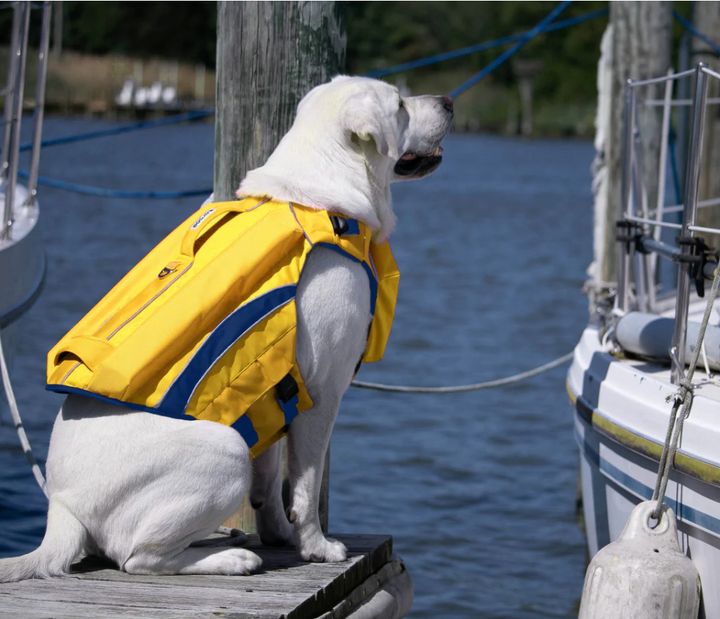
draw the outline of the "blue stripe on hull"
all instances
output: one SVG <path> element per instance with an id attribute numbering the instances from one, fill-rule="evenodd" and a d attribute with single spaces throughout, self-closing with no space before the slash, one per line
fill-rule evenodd
<path id="1" fill-rule="evenodd" d="M 581 437 L 575 429 L 575 438 L 581 453 L 588 459 L 592 466 L 596 467 L 612 480 L 621 486 L 645 500 L 650 500 L 654 490 L 621 470 L 603 458 Z M 665 502 L 674 512 L 679 519 L 691 523 L 720 536 L 720 519 L 683 504 L 678 504 L 676 500 L 666 495 Z M 594 431 L 583 423 L 586 433 Z"/>

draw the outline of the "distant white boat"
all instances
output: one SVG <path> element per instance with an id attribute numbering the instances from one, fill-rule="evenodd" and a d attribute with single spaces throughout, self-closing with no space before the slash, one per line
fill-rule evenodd
<path id="1" fill-rule="evenodd" d="M 133 79 L 126 79 L 120 92 L 116 95 L 115 100 L 118 105 L 124 107 L 128 107 L 132 105 L 139 107 L 171 106 L 177 102 L 177 89 L 171 86 L 163 86 L 161 82 L 154 82 L 152 86 L 148 87 L 144 87 L 137 85 Z"/>

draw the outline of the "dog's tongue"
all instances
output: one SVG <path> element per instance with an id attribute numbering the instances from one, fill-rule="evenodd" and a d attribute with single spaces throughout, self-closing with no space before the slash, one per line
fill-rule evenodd
<path id="1" fill-rule="evenodd" d="M 426 155 L 420 155 L 409 153 L 404 155 L 399 159 L 406 161 L 414 160 L 419 156 L 427 157 L 430 156 L 439 156 L 444 150 L 442 146 L 440 146 L 433 151 L 433 152 Z"/>

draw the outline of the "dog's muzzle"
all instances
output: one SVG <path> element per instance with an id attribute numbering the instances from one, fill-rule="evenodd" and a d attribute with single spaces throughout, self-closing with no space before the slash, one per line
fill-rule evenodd
<path id="1" fill-rule="evenodd" d="M 441 152 L 444 150 L 439 146 L 431 154 L 420 155 L 412 153 L 407 153 L 402 156 L 395 165 L 394 172 L 399 176 L 424 176 L 435 171 L 442 161 Z"/>

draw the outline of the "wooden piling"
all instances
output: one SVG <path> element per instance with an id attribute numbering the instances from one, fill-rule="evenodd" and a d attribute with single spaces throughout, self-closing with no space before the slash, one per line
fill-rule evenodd
<path id="1" fill-rule="evenodd" d="M 607 167 L 607 187 L 604 222 L 596 221 L 596 226 L 601 226 L 602 234 L 596 235 L 596 241 L 602 245 L 602 251 L 595 253 L 601 257 L 602 263 L 595 265 L 595 282 L 614 282 L 617 278 L 617 244 L 615 240 L 615 224 L 621 214 L 622 140 L 624 121 L 624 98 L 625 86 L 628 79 L 638 80 L 665 75 L 671 63 L 672 3 L 660 1 L 636 2 L 610 2 L 610 22 L 608 27 L 612 29 L 612 79 L 610 108 L 611 116 L 604 147 L 604 163 Z M 660 143 L 662 108 L 645 109 L 640 119 L 640 130 L 643 137 L 644 153 L 644 175 L 648 193 L 648 203 L 654 206 L 655 202 Z M 663 98 L 663 85 L 649 88 L 642 93 L 644 97 Z"/>
<path id="2" fill-rule="evenodd" d="M 222 2 L 218 4 L 217 43 L 214 195 L 216 201 L 231 200 L 247 171 L 262 166 L 282 137 L 291 127 L 299 101 L 311 89 L 344 70 L 346 49 L 345 4 L 338 2 Z M 250 533 L 255 531 L 254 513 L 246 497 L 243 507 L 226 523 Z M 329 457 L 325 459 L 325 473 L 321 493 L 321 522 L 327 530 Z"/>
<path id="3" fill-rule="evenodd" d="M 706 113 L 705 131 L 703 141 L 704 147 L 702 155 L 699 194 L 699 200 L 708 200 L 720 197 L 720 176 L 717 172 L 720 168 L 720 106 L 708 106 Z M 704 3 L 693 3 L 693 20 L 698 29 L 712 40 L 717 41 L 720 34 L 720 6 L 717 2 Z M 689 46 L 694 52 L 691 57 L 691 65 L 699 61 L 706 62 L 711 70 L 720 71 L 720 59 L 707 44 L 695 38 Z M 699 226 L 720 228 L 720 208 L 711 208 L 699 209 L 697 222 Z M 720 97 L 720 80 L 710 79 L 708 83 L 708 98 Z M 706 239 L 710 245 L 718 247 L 718 238 L 711 235 Z M 679 161 L 678 168 L 684 168 L 684 161 Z"/>
<path id="4" fill-rule="evenodd" d="M 346 45 L 345 18 L 342 3 L 330 2 L 222 2 L 218 3 L 216 112 L 214 189 L 216 200 L 231 200 L 246 172 L 263 164 L 291 125 L 300 99 L 312 88 L 344 70 Z"/>

